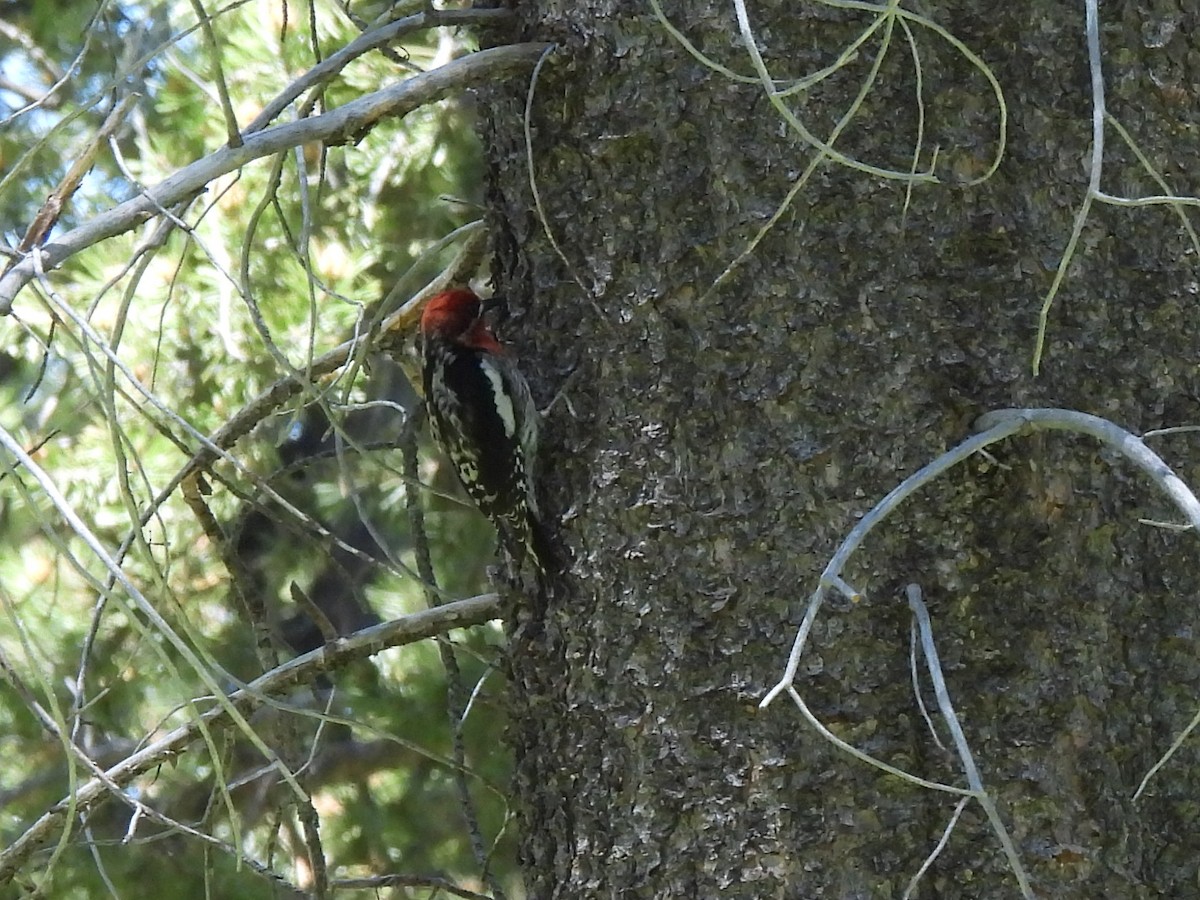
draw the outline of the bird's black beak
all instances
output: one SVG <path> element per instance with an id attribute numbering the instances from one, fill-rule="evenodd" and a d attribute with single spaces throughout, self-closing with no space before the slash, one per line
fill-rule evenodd
<path id="1" fill-rule="evenodd" d="M 510 313 L 507 298 L 501 295 L 494 295 L 482 300 L 481 315 L 486 315 L 493 312 L 498 312 L 497 317 L 502 320 L 507 318 Z"/>

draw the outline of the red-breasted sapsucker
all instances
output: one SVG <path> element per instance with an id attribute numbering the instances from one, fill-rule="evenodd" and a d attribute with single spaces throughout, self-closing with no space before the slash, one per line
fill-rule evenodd
<path id="1" fill-rule="evenodd" d="M 518 562 L 528 556 L 538 570 L 543 572 L 548 561 L 535 491 L 539 414 L 528 385 L 514 361 L 484 321 L 485 302 L 469 290 L 457 289 L 439 293 L 427 302 L 420 321 L 423 344 L 423 384 L 433 435 L 445 452 L 471 499 L 496 527 L 505 546 Z"/>

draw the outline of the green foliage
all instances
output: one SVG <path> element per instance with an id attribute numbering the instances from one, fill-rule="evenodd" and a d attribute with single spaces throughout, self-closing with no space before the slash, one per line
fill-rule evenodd
<path id="1" fill-rule="evenodd" d="M 293 654 L 281 634 L 305 647 L 303 597 L 321 606 L 340 632 L 424 608 L 407 505 L 412 491 L 427 510 L 432 554 L 447 600 L 481 590 L 493 541 L 481 519 L 461 504 L 426 492 L 416 478 L 453 495 L 452 485 L 433 457 L 407 475 L 395 446 L 417 401 L 401 370 L 381 354 L 322 378 L 306 376 L 315 358 L 366 332 L 401 275 L 417 288 L 449 260 L 449 250 L 417 262 L 431 245 L 475 216 L 468 202 L 479 201 L 479 151 L 467 113 L 446 100 L 398 120 L 385 118 L 350 147 L 303 146 L 218 179 L 176 215 L 184 226 L 156 234 L 161 219 L 83 250 L 17 296 L 0 357 L 0 426 L 28 453 L 159 615 L 230 689 Z M 220 148 L 229 138 L 220 84 L 242 129 L 287 85 L 361 33 L 385 4 L 204 2 L 217 52 L 190 3 L 1 4 L 0 71 L 23 89 L 0 91 L 0 218 L 3 243 L 15 248 L 42 205 L 123 98 L 130 107 L 63 210 L 49 241 Z M 55 729 L 106 768 L 195 715 L 188 703 L 209 693 L 194 666 L 112 577 L 28 466 L 4 451 L 0 471 L 0 536 L 13 551 L 0 556 L 0 783 L 0 848 L 90 775 Z M 464 822 L 441 656 L 430 644 L 384 652 L 305 689 L 251 720 L 257 734 L 300 778 L 317 809 L 330 878 L 438 872 L 478 888 L 480 875 Z M 176 897 L 265 897 L 268 869 L 296 885 L 307 879 L 306 841 L 290 790 L 262 774 L 265 759 L 236 728 L 215 734 L 70 822 L 18 873 L 17 882 L 58 898 L 139 892 L 138 884 L 169 882 Z M 508 760 L 500 750 L 498 632 L 455 635 L 461 677 L 456 704 L 487 676 L 463 729 L 468 785 L 486 843 L 498 839 L 490 869 L 511 879 L 512 851 L 505 835 Z M 315 93 L 303 93 L 279 120 L 320 113 L 471 49 L 465 30 L 420 31 L 402 47 L 360 56 Z M 251 430 L 181 487 L 174 482 L 206 441 L 281 379 L 299 373 L 304 386 L 285 403 L 255 406 Z M 131 824 L 133 803 L 147 804 Z"/>

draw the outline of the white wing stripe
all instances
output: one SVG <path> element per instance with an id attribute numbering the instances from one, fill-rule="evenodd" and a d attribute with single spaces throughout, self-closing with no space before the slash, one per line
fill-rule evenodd
<path id="1" fill-rule="evenodd" d="M 514 408 L 503 378 L 501 372 L 490 360 L 483 359 L 480 366 L 491 387 L 493 404 L 503 423 L 506 436 L 510 439 L 515 439 L 517 428 Z"/>

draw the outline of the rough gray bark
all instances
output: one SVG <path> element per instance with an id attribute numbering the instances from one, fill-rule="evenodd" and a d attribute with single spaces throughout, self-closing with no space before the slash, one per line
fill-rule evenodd
<path id="1" fill-rule="evenodd" d="M 481 103 L 493 172 L 498 291 L 512 297 L 511 331 L 545 400 L 578 370 L 546 424 L 547 499 L 573 563 L 539 624 L 516 639 L 512 687 L 525 872 L 531 897 L 898 897 L 942 834 L 956 798 L 917 788 L 846 757 L 820 738 L 786 701 L 759 713 L 757 703 L 779 675 L 809 591 L 842 536 L 892 485 L 967 435 L 980 412 L 1007 406 L 1064 406 L 1103 415 L 1135 431 L 1200 421 L 1194 257 L 1172 210 L 1094 207 L 1052 318 L 1041 376 L 1029 374 L 1037 317 L 1087 185 L 1091 102 L 1082 5 L 956 3 L 927 11 L 993 67 L 1009 103 L 1009 145 L 1002 167 L 983 185 L 962 185 L 987 170 L 998 132 L 990 87 L 947 43 L 916 25 L 927 102 L 923 167 L 937 144 L 940 184 L 917 186 L 905 214 L 904 186 L 826 163 L 744 265 L 716 291 L 709 288 L 775 210 L 814 152 L 783 125 L 757 85 L 734 83 L 695 62 L 641 3 L 521 3 L 525 39 L 558 41 L 564 52 L 542 72 L 532 121 L 537 182 L 567 269 L 534 216 L 522 130 L 524 84 L 495 89 Z M 923 585 L 950 689 L 982 773 L 1041 897 L 1186 896 L 1197 890 L 1197 741 L 1188 742 L 1137 803 L 1132 791 L 1200 704 L 1195 536 L 1138 525 L 1138 517 L 1172 518 L 1160 495 L 1128 466 L 1083 438 L 1018 438 L 925 491 L 877 535 L 846 573 L 867 599 L 825 612 L 797 686 L 820 717 L 852 744 L 920 776 L 965 785 L 958 763 L 935 746 L 917 710 L 909 680 L 906 582 Z M 1180 193 L 1198 193 L 1197 35 L 1133 4 L 1106 4 L 1101 13 L 1110 108 Z M 793 79 L 830 64 L 867 23 L 866 15 L 807 4 L 755 4 L 750 13 L 772 73 Z M 855 158 L 907 170 L 917 133 L 912 58 L 899 27 L 877 83 L 837 147 Z M 1016 882 L 979 807 L 971 805 L 918 890 L 917 897 L 1018 897 Z M 739 73 L 751 74 L 730 4 L 698 3 L 666 14 L 702 50 Z M 880 45 L 868 41 L 855 64 L 790 105 L 824 138 L 858 91 Z M 1114 193 L 1160 193 L 1110 128 L 1104 187 Z M 1186 481 L 1200 482 L 1194 435 L 1156 443 Z"/>

